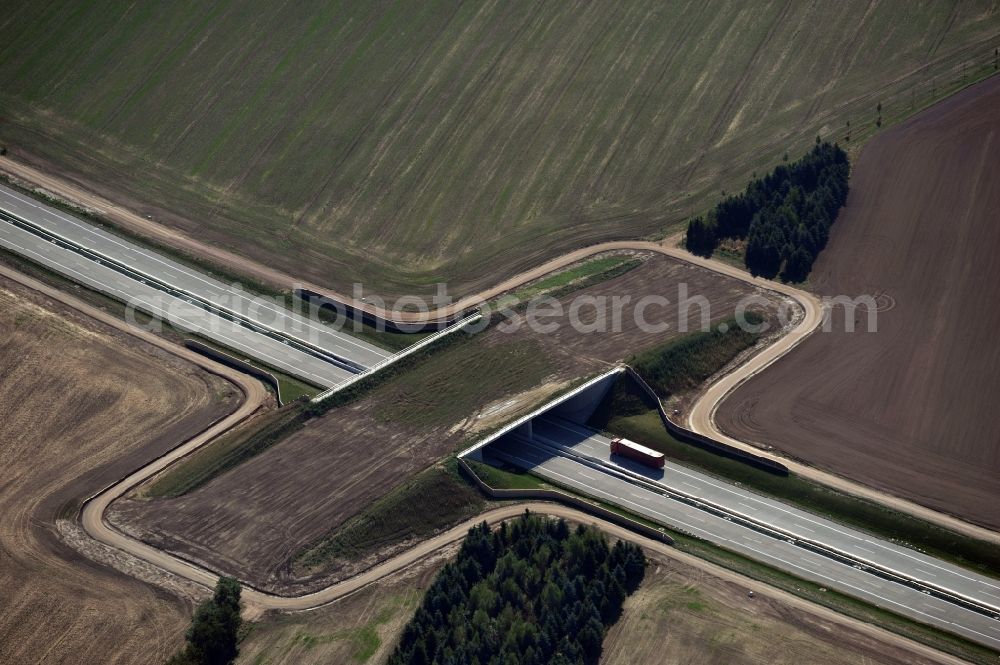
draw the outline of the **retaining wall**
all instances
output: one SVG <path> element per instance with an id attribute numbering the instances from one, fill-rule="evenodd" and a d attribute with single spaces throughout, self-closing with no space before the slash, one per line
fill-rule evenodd
<path id="1" fill-rule="evenodd" d="M 650 399 L 656 405 L 657 411 L 664 426 L 670 434 L 679 440 L 712 452 L 750 465 L 777 475 L 788 476 L 789 472 L 788 468 L 779 462 L 712 439 L 681 426 L 675 423 L 668 417 L 658 396 L 649 384 L 631 367 L 626 366 L 626 374 Z"/>
<path id="2" fill-rule="evenodd" d="M 294 291 L 296 296 L 308 302 L 333 308 L 338 314 L 343 315 L 353 320 L 360 320 L 370 326 L 377 328 L 381 326 L 384 330 L 401 333 L 414 333 L 443 330 L 469 315 L 468 311 L 459 312 L 443 319 L 436 319 L 418 323 L 408 323 L 378 316 L 374 314 L 328 296 L 308 289 L 298 288 Z"/>
<path id="3" fill-rule="evenodd" d="M 499 500 L 538 500 L 558 502 L 567 505 L 655 540 L 673 545 L 674 540 L 664 532 L 605 508 L 569 494 L 555 490 L 537 489 L 501 489 L 493 488 L 484 482 L 463 459 L 458 458 L 459 469 L 488 497 Z"/>
<path id="4" fill-rule="evenodd" d="M 198 341 L 193 339 L 184 339 L 185 347 L 202 354 L 222 364 L 250 375 L 271 386 L 279 397 L 280 403 L 280 389 L 278 381 L 274 375 L 251 364 Z"/>

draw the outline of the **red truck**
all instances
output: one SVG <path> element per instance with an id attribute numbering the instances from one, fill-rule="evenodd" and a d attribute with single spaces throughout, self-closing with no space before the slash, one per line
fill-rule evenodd
<path id="1" fill-rule="evenodd" d="M 612 440 L 610 445 L 612 454 L 619 455 L 626 457 L 647 466 L 663 470 L 665 461 L 664 454 L 624 438 L 616 438 Z"/>

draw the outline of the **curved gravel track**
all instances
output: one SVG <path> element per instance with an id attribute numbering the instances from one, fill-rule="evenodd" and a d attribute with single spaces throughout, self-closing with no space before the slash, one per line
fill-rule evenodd
<path id="1" fill-rule="evenodd" d="M 704 393 L 691 410 L 688 425 L 692 430 L 761 455 L 761 450 L 727 436 L 718 429 L 714 421 L 715 409 L 733 389 L 783 356 L 819 327 L 823 318 L 822 304 L 817 296 L 786 284 L 755 278 L 742 269 L 715 260 L 696 257 L 677 246 L 680 236 L 673 236 L 659 243 L 646 241 L 620 241 L 603 243 L 571 252 L 448 307 L 431 312 L 432 317 L 445 318 L 589 256 L 612 250 L 647 250 L 685 261 L 794 299 L 802 309 L 804 315 L 790 331 L 733 372 L 721 378 Z M 231 380 L 248 396 L 244 404 L 227 418 L 91 498 L 82 509 L 83 527 L 92 537 L 188 579 L 211 586 L 217 578 L 216 574 L 192 563 L 166 553 L 113 529 L 103 518 L 107 507 L 118 497 L 249 416 L 258 408 L 266 394 L 260 384 L 220 365 L 149 335 L 149 341 Z M 4 158 L 0 158 L 0 169 L 101 212 L 111 218 L 165 241 L 228 263 L 256 277 L 275 283 L 292 283 L 295 279 L 232 255 L 220 257 L 224 250 L 203 246 L 195 240 L 177 235 L 109 202 L 95 199 L 92 195 Z M 295 597 L 281 597 L 249 588 L 245 593 L 248 603 L 261 609 L 303 610 L 331 602 L 408 565 L 463 536 L 469 523 L 453 528 L 364 573 L 311 594 Z M 914 515 L 968 535 L 1000 542 L 999 534 L 779 456 L 772 456 L 800 475 Z M 136 334 L 120 321 L 44 285 L 14 273 L 7 275 L 98 318 Z M 506 519 L 524 511 L 524 505 L 499 509 L 473 521 Z M 547 504 L 536 504 L 534 511 L 582 519 L 582 513 Z M 611 532 L 623 529 L 602 523 L 602 529 Z M 312 284 L 306 286 L 320 292 L 330 292 Z M 356 303 L 357 307 L 371 310 L 370 304 Z M 637 539 L 630 531 L 626 537 Z"/>

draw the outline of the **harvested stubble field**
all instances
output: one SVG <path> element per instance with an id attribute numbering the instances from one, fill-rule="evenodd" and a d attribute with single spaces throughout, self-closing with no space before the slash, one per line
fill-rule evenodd
<path id="1" fill-rule="evenodd" d="M 605 370 L 609 364 L 678 334 L 676 284 L 686 281 L 691 294 L 703 294 L 712 304 L 712 322 L 729 318 L 738 300 L 753 289 L 738 281 L 657 254 L 624 275 L 567 296 L 664 294 L 671 306 L 647 311 L 649 322 L 669 322 L 671 329 L 660 333 L 639 331 L 628 306 L 623 311 L 621 332 L 590 334 L 575 332 L 563 319 L 558 331 L 540 335 L 523 326 L 516 332 L 503 332 L 497 327 L 456 343 L 382 385 L 355 402 L 332 410 L 257 456 L 186 495 L 168 499 L 123 498 L 111 506 L 110 519 L 149 542 L 266 588 L 288 593 L 317 587 L 348 572 L 341 564 L 303 576 L 294 570 L 294 558 L 375 500 L 421 470 L 464 446 L 473 435 L 509 420 L 575 380 Z M 699 325 L 700 309 L 694 306 L 686 314 L 692 330 Z M 581 322 L 591 322 L 596 310 L 588 307 L 579 313 Z"/>
<path id="2" fill-rule="evenodd" d="M 735 665 L 871 665 L 928 665 L 935 663 L 891 640 L 864 634 L 821 612 L 784 599 L 762 595 L 747 599 L 747 581 L 726 572 L 724 577 L 677 559 L 651 554 L 649 570 L 639 590 L 626 601 L 623 615 L 606 637 L 602 665 L 654 665 L 731 663 Z M 305 665 L 335 663 L 363 663 L 377 665 L 385 662 L 440 566 L 455 553 L 452 546 L 425 561 L 346 598 L 312 612 L 289 615 L 274 614 L 264 617 L 241 645 L 240 664 Z"/>
<path id="3" fill-rule="evenodd" d="M 309 612 L 290 614 L 271 613 L 255 624 L 247 639 L 241 643 L 237 665 L 328 665 L 332 663 L 377 665 L 387 660 L 407 623 L 421 602 L 423 594 L 442 565 L 457 552 L 457 546 L 448 546 L 406 569 L 329 605 Z"/>
<path id="4" fill-rule="evenodd" d="M 717 420 L 724 430 L 742 439 L 770 444 L 793 456 L 929 506 L 993 528 L 1000 526 L 1000 422 L 995 401 L 1000 393 L 1000 356 L 996 349 L 996 332 L 1000 327 L 1000 224 L 996 223 L 1000 202 L 1000 77 L 992 77 L 870 141 L 856 163 L 848 202 L 810 279 L 820 294 L 876 295 L 880 304 L 877 333 L 845 333 L 841 314 L 835 318 L 834 332 L 814 334 L 792 353 L 733 393 L 720 407 Z M 856 318 L 861 331 L 868 321 L 863 308 Z"/>
<path id="5" fill-rule="evenodd" d="M 814 609 L 764 595 L 748 598 L 747 591 L 756 586 L 730 574 L 719 577 L 692 565 L 666 557 L 653 556 L 641 588 L 626 601 L 623 614 L 605 638 L 602 665 L 713 665 L 719 663 L 734 665 L 867 665 L 874 662 L 889 665 L 929 665 L 934 662 L 891 640 L 864 634 Z"/>
<path id="6" fill-rule="evenodd" d="M 234 408 L 241 396 L 230 384 L 172 356 L 105 327 L 65 307 L 4 280 L 0 282 L 0 461 L 3 471 L 0 487 L 0 586 L 4 591 L 4 608 L 0 615 L 0 662 L 95 664 L 163 661 L 177 646 L 187 625 L 190 608 L 176 598 L 80 556 L 58 538 L 55 520 L 74 516 L 81 500 L 199 431 Z"/>
<path id="7" fill-rule="evenodd" d="M 344 289 L 355 280 L 386 295 L 426 290 L 437 281 L 448 281 L 454 294 L 467 294 L 584 243 L 658 233 L 783 158 L 803 151 L 818 133 L 837 139 L 851 119 L 855 143 L 874 131 L 877 102 L 889 122 L 990 70 L 1000 21 L 994 1 L 956 3 L 949 0 L 807 3 L 776 0 L 761 3 L 637 0 L 626 2 L 327 2 L 80 2 L 11 0 L 0 20 L 0 140 L 15 158 L 39 165 L 187 234 L 316 283 Z"/>

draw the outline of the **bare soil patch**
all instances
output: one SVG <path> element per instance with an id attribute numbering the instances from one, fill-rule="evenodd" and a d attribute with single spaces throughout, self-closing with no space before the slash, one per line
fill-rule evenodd
<path id="1" fill-rule="evenodd" d="M 582 377 L 598 373 L 612 363 L 679 334 L 677 284 L 686 282 L 690 295 L 701 294 L 712 304 L 711 322 L 730 318 L 738 298 L 753 291 L 743 283 L 660 255 L 623 275 L 565 297 L 631 295 L 633 305 L 642 295 L 659 294 L 669 299 L 669 305 L 649 308 L 647 321 L 671 325 L 662 332 L 640 330 L 629 307 L 624 308 L 619 331 L 580 333 L 564 323 L 551 334 L 539 334 L 524 326 L 506 334 L 496 327 L 473 338 L 460 341 L 351 404 L 337 408 L 262 453 L 189 494 L 170 499 L 145 500 L 127 497 L 113 504 L 108 516 L 118 525 L 154 545 L 266 588 L 284 593 L 301 592 L 345 576 L 345 568 L 320 571 L 306 578 L 294 574 L 293 557 L 416 473 L 469 443 L 474 434 L 512 419 L 538 403 L 540 384 L 550 395 Z M 700 326 L 700 308 L 692 307 L 687 313 L 688 328 Z M 579 319 L 585 325 L 594 321 L 597 311 L 591 307 L 579 310 Z"/>
<path id="2" fill-rule="evenodd" d="M 171 595 L 88 560 L 60 541 L 56 519 L 76 516 L 79 501 L 195 433 L 234 408 L 241 396 L 230 384 L 164 352 L 97 323 L 71 309 L 0 278 L 0 463 L 4 470 L 0 490 L 0 581 L 6 600 L 0 619 L 0 661 L 11 663 L 147 663 L 165 659 L 176 647 L 186 626 L 189 608 Z"/>
<path id="3" fill-rule="evenodd" d="M 819 665 L 926 665 L 939 662 L 909 650 L 898 640 L 863 633 L 824 612 L 804 609 L 803 601 L 791 601 L 777 594 L 761 593 L 760 586 L 732 574 L 718 577 L 705 569 L 674 558 L 647 552 L 651 562 L 641 588 L 626 601 L 624 613 L 605 638 L 602 665 L 651 665 L 732 663 L 742 665 L 797 665 L 802 662 Z M 376 665 L 385 662 L 438 570 L 453 555 L 457 546 L 450 546 L 406 570 L 325 607 L 306 613 L 265 615 L 241 646 L 240 664 L 266 662 L 275 665 L 302 665 L 355 662 Z M 759 590 L 754 599 L 746 597 L 751 585 Z"/>
<path id="4" fill-rule="evenodd" d="M 748 592 L 753 586 L 738 579 L 717 577 L 696 567 L 665 557 L 652 555 L 644 584 L 626 601 L 623 615 L 608 633 L 604 643 L 603 665 L 708 665 L 718 663 L 737 665 L 797 665 L 804 662 L 814 665 L 924 664 L 933 662 L 901 646 L 862 633 L 827 616 L 805 611 L 778 598 L 760 593 L 749 599 Z"/>
<path id="5" fill-rule="evenodd" d="M 457 544 L 441 549 L 418 563 L 338 601 L 310 612 L 289 614 L 271 613 L 257 623 L 247 639 L 240 644 L 239 664 L 267 663 L 271 665 L 325 665 L 331 663 L 384 663 L 392 651 L 403 629 L 422 599 L 424 591 L 432 582 L 439 569 L 457 552 Z"/>
<path id="6" fill-rule="evenodd" d="M 876 295 L 880 308 L 877 332 L 845 333 L 842 311 L 834 317 L 834 333 L 817 333 L 769 369 L 747 382 L 722 404 L 717 415 L 720 427 L 734 437 L 775 447 L 793 457 L 987 527 L 1000 528 L 1000 422 L 995 403 L 1000 391 L 1000 354 L 996 350 L 996 333 L 1000 326 L 1000 225 L 996 221 L 1000 203 L 1000 78 L 995 77 L 960 93 L 871 141 L 856 161 L 848 203 L 812 276 L 813 288 L 823 295 Z M 863 331 L 867 315 L 860 309 L 855 321 Z"/>

